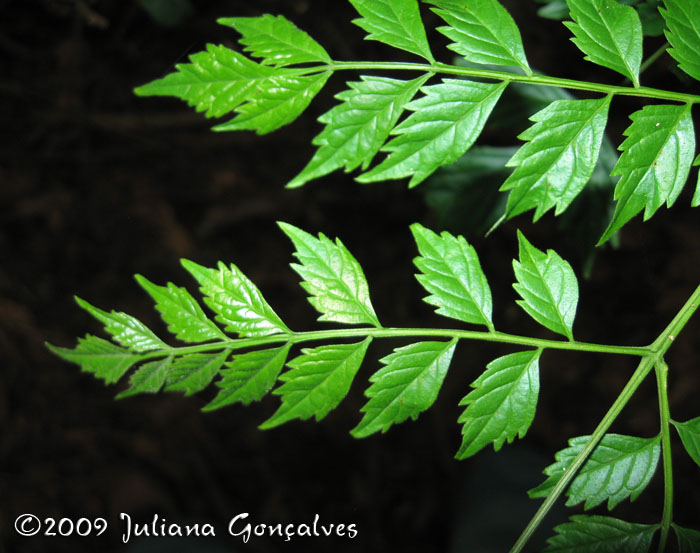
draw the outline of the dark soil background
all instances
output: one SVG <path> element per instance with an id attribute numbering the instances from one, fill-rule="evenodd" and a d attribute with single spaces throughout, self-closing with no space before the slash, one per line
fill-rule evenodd
<path id="1" fill-rule="evenodd" d="M 278 406 L 273 396 L 251 407 L 234 406 L 208 415 L 199 412 L 214 390 L 189 399 L 173 394 L 112 400 L 125 384 L 109 387 L 49 354 L 44 342 L 70 347 L 85 333 L 101 334 L 100 326 L 73 303 L 74 293 L 100 307 L 130 312 L 166 336 L 165 328 L 131 275 L 139 272 L 158 284 L 170 280 L 196 288 L 178 263 L 183 256 L 204 264 L 233 260 L 256 284 L 293 329 L 319 328 L 291 269 L 291 245 L 274 223 L 279 219 L 342 239 L 365 268 L 379 318 L 388 326 L 450 325 L 432 313 L 411 273 L 415 251 L 407 226 L 416 220 L 436 228 L 438 216 L 427 208 L 420 190 L 407 190 L 404 181 L 363 187 L 341 172 L 293 191 L 283 186 L 311 157 L 310 139 L 321 130 L 315 119 L 333 104 L 332 95 L 343 87 L 342 77 L 335 76 L 300 121 L 270 136 L 209 132 L 210 123 L 176 100 L 135 98 L 132 88 L 162 75 L 210 42 L 235 45 L 234 32 L 215 23 L 217 16 L 283 13 L 312 35 L 337 59 L 394 59 L 396 52 L 362 39 L 349 4 L 331 0 L 197 1 L 195 11 L 177 26 L 160 25 L 134 0 L 0 0 L 0 498 L 0 550 L 9 552 L 260 551 L 474 552 L 505 551 L 538 503 L 527 499 L 525 491 L 541 481 L 539 474 L 569 437 L 590 433 L 635 368 L 632 359 L 545 352 L 542 361 L 542 391 L 536 419 L 525 441 L 460 462 L 452 459 L 460 443 L 459 402 L 488 361 L 511 350 L 500 346 L 461 343 L 436 404 L 417 421 L 398 425 L 387 434 L 357 441 L 347 433 L 358 421 L 367 377 L 380 366 L 377 360 L 399 344 L 374 343 L 348 398 L 322 422 L 295 422 L 265 433 L 256 429 Z M 619 249 L 601 248 L 589 280 L 582 280 L 576 331 L 579 340 L 636 345 L 648 344 L 666 325 L 700 280 L 700 232 L 690 184 L 675 206 L 643 224 L 638 219 L 624 228 Z M 576 250 L 550 214 L 534 227 L 524 215 L 487 238 L 473 237 L 493 286 L 496 326 L 506 331 L 547 336 L 513 303 L 511 260 L 517 252 L 515 229 L 521 227 L 534 244 L 576 261 Z M 536 18 L 533 2 L 510 2 L 533 66 L 554 75 L 616 82 L 616 75 L 583 62 L 561 25 Z M 694 319 L 669 352 L 672 415 L 680 421 L 699 416 L 700 325 Z M 293 523 L 356 524 L 357 537 L 275 539 L 227 537 L 228 520 L 245 512 L 254 523 Z M 55 518 L 105 517 L 110 528 L 99 538 L 18 538 L 13 522 L 22 513 Z M 217 538 L 133 540 L 123 545 L 121 512 L 140 523 L 213 524 Z M 676 442 L 677 522 L 700 528 L 700 473 Z M 652 437 L 658 430 L 655 386 L 650 378 L 612 430 Z M 612 514 L 628 520 L 655 524 L 661 517 L 662 481 L 658 473 L 649 489 L 634 503 L 625 502 Z M 636 101 L 614 100 L 609 137 L 618 145 Z M 664 58 L 644 78 L 651 85 L 683 91 L 687 85 L 667 75 L 670 59 Z M 483 143 L 512 145 L 521 129 L 487 130 Z M 443 40 L 433 33 L 439 57 L 449 59 Z M 438 22 L 426 11 L 427 27 Z"/>

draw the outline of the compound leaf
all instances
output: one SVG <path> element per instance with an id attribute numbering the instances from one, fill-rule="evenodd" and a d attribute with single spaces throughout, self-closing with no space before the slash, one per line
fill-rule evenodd
<path id="1" fill-rule="evenodd" d="M 585 55 L 585 59 L 618 72 L 631 80 L 635 86 L 639 86 L 639 73 L 642 57 L 642 47 L 643 37 L 641 21 L 635 9 L 619 3 L 615 0 L 567 0 L 573 21 L 564 23 L 576 37 L 571 39 Z"/>
<path id="2" fill-rule="evenodd" d="M 607 500 L 609 511 L 629 496 L 633 502 L 649 483 L 656 469 L 660 453 L 660 437 L 646 439 L 637 437 L 606 433 L 571 483 L 566 492 L 568 496 L 567 507 L 585 501 L 584 508 L 589 510 Z M 569 447 L 560 451 L 555 454 L 556 462 L 543 471 L 550 477 L 537 487 L 529 491 L 530 498 L 547 496 L 570 466 L 589 440 L 589 436 L 582 436 L 569 439 Z"/>
<path id="3" fill-rule="evenodd" d="M 535 222 L 550 209 L 556 206 L 555 215 L 562 213 L 588 182 L 595 168 L 604 134 L 611 96 L 596 100 L 556 100 L 530 118 L 535 124 L 517 137 L 527 141 L 506 164 L 515 169 L 502 186 L 501 190 L 510 190 L 507 207 L 508 216 L 512 217 L 531 209 L 536 209 L 534 216 Z"/>
<path id="4" fill-rule="evenodd" d="M 414 263 L 421 273 L 416 275 L 417 280 L 431 295 L 424 299 L 427 303 L 437 307 L 436 313 L 465 322 L 484 325 L 493 331 L 492 314 L 492 301 L 491 292 L 486 278 L 481 268 L 477 254 L 473 247 L 461 236 L 457 238 L 446 232 L 442 232 L 440 236 L 419 224 L 412 224 L 411 229 L 421 256 L 414 258 Z"/>
<path id="5" fill-rule="evenodd" d="M 529 243 L 522 233 L 518 230 L 519 250 L 519 261 L 513 260 L 513 266 L 517 282 L 513 287 L 523 299 L 516 302 L 539 323 L 553 331 L 573 340 L 572 329 L 578 301 L 578 285 L 576 277 L 570 265 L 551 249 L 546 254 Z"/>
<path id="6" fill-rule="evenodd" d="M 679 553 L 700 553 L 700 531 L 685 528 L 673 523 L 671 525 L 674 529 L 678 542 Z"/>
<path id="7" fill-rule="evenodd" d="M 302 230 L 286 223 L 279 223 L 280 227 L 292 241 L 296 249 L 295 256 L 302 264 L 291 264 L 292 268 L 302 277 L 302 286 L 311 296 L 308 301 L 322 314 L 318 320 L 355 324 L 367 324 L 379 327 L 380 325 L 370 299 L 368 286 L 364 274 L 360 265 L 339 239 L 333 242 L 321 233 L 316 238 Z"/>
<path id="8" fill-rule="evenodd" d="M 92 373 L 97 378 L 103 379 L 107 385 L 118 381 L 133 365 L 141 360 L 142 356 L 103 339 L 87 334 L 84 339 L 79 337 L 77 347 L 70 349 L 46 344 L 51 352 L 65 360 L 80 365 L 82 371 Z"/>
<path id="9" fill-rule="evenodd" d="M 165 391 L 183 391 L 188 396 L 205 389 L 219 372 L 231 350 L 225 350 L 219 353 L 210 354 L 196 353 L 183 356 L 175 359 L 167 374 Z"/>
<path id="10" fill-rule="evenodd" d="M 664 0 L 665 10 L 662 6 L 659 9 L 666 23 L 665 35 L 672 48 L 668 49 L 668 53 L 677 61 L 681 69 L 696 80 L 700 80 L 700 2 L 685 2 L 681 0 Z"/>
<path id="11" fill-rule="evenodd" d="M 256 95 L 260 86 L 270 81 L 276 81 L 283 74 L 283 70 L 259 64 L 228 48 L 209 44 L 207 50 L 190 56 L 190 64 L 177 64 L 175 72 L 133 90 L 138 96 L 173 96 L 184 100 L 198 112 L 205 112 L 206 117 L 219 117 L 231 112 L 238 106 Z"/>
<path id="12" fill-rule="evenodd" d="M 366 169 L 389 135 L 402 113 L 405 106 L 430 76 L 426 75 L 410 81 L 406 81 L 381 77 L 361 76 L 361 81 L 347 83 L 350 88 L 335 96 L 341 103 L 322 115 L 318 120 L 326 125 L 323 131 L 313 139 L 313 143 L 318 149 L 308 164 L 287 186 L 298 187 L 311 180 L 329 173 L 343 166 L 346 172 L 352 171 L 361 164 Z"/>
<path id="13" fill-rule="evenodd" d="M 245 50 L 255 56 L 263 59 L 263 63 L 279 67 L 302 63 L 315 62 L 327 63 L 332 61 L 325 49 L 305 32 L 301 30 L 293 23 L 281 15 L 275 16 L 268 14 L 257 17 L 219 18 L 217 23 L 233 28 L 242 35 L 239 42 L 245 46 Z"/>
<path id="14" fill-rule="evenodd" d="M 538 349 L 533 351 L 518 352 L 501 357 L 488 364 L 486 370 L 472 385 L 473 389 L 459 404 L 468 406 L 457 421 L 463 424 L 463 441 L 455 458 L 463 459 L 473 455 L 489 443 L 493 443 L 497 452 L 506 440 L 511 443 L 516 435 L 521 438 L 525 435 L 534 418 L 539 392 L 539 359 L 542 351 Z"/>
<path id="15" fill-rule="evenodd" d="M 421 19 L 417 0 L 349 0 L 362 17 L 352 21 L 364 30 L 369 33 L 366 39 L 375 40 L 420 56 L 432 63 L 434 59 L 431 53 Z"/>
<path id="16" fill-rule="evenodd" d="M 700 466 L 700 417 L 682 423 L 674 421 L 672 421 L 678 432 L 682 442 L 686 450 L 693 460 Z"/>
<path id="17" fill-rule="evenodd" d="M 162 318 L 168 325 L 168 330 L 181 340 L 195 343 L 215 339 L 226 339 L 226 335 L 206 316 L 198 303 L 185 288 L 177 286 L 170 282 L 165 286 L 156 285 L 137 273 L 134 278 L 156 302 L 155 308 L 161 313 Z"/>
<path id="18" fill-rule="evenodd" d="M 695 154 L 695 139 L 690 105 L 649 105 L 631 115 L 632 124 L 623 132 L 626 138 L 619 148 L 623 152 L 611 174 L 622 176 L 616 185 L 614 197 L 617 202 L 614 215 L 598 244 L 605 242 L 615 232 L 644 208 L 644 220 L 649 219 L 665 201 L 668 208 L 675 202 L 685 183 Z"/>
<path id="19" fill-rule="evenodd" d="M 203 408 L 203 411 L 211 411 L 238 402 L 247 405 L 254 401 L 260 400 L 273 386 L 286 361 L 291 345 L 287 343 L 285 346 L 249 352 L 234 356 L 234 360 L 226 364 L 228 368 L 220 371 L 222 378 L 216 383 L 220 390 L 217 396 Z"/>
<path id="20" fill-rule="evenodd" d="M 105 329 L 117 342 L 133 351 L 139 352 L 160 349 L 168 349 L 168 346 L 157 337 L 153 332 L 137 319 L 132 316 L 122 312 L 112 311 L 109 313 L 93 306 L 86 301 L 76 297 L 76 301 L 78 305 L 104 324 Z"/>
<path id="21" fill-rule="evenodd" d="M 365 393 L 369 400 L 362 410 L 365 414 L 362 420 L 351 432 L 354 437 L 361 438 L 379 431 L 385 432 L 394 424 L 400 423 L 410 417 L 415 420 L 421 412 L 425 411 L 434 403 L 451 361 L 457 341 L 454 339 L 449 342 L 419 342 L 395 349 L 392 353 L 380 360 L 385 366 L 370 377 L 372 384 Z"/>
<path id="22" fill-rule="evenodd" d="M 570 518 L 570 522 L 559 525 L 554 529 L 558 534 L 548 539 L 544 553 L 589 553 L 593 551 L 597 553 L 644 553 L 649 551 L 652 539 L 659 525 L 652 525 L 631 523 L 610 517 L 600 516 L 575 515 Z"/>
<path id="23" fill-rule="evenodd" d="M 157 393 L 163 386 L 167 378 L 168 372 L 173 360 L 172 356 L 169 356 L 150 362 L 144 364 L 135 371 L 131 376 L 129 380 L 130 385 L 128 389 L 118 394 L 115 398 L 120 399 L 142 393 Z"/>
<path id="24" fill-rule="evenodd" d="M 519 66 L 530 76 L 532 73 L 525 55 L 520 33 L 516 24 L 503 6 L 496 0 L 471 0 L 467 2 L 456 0 L 427 0 L 438 8 L 431 9 L 446 22 L 448 26 L 439 27 L 438 30 L 454 42 L 447 47 L 456 52 L 472 63 L 508 66 Z"/>
<path id="25" fill-rule="evenodd" d="M 477 139 L 494 107 L 508 83 L 489 84 L 464 80 L 444 79 L 441 84 L 422 87 L 424 96 L 407 104 L 406 108 L 414 112 L 390 133 L 397 136 L 381 149 L 391 154 L 381 163 L 356 179 L 360 182 L 370 182 L 411 176 L 409 187 L 416 186 L 439 167 L 456 161 Z"/>
<path id="26" fill-rule="evenodd" d="M 329 411 L 336 407 L 348 393 L 352 381 L 361 365 L 372 338 L 367 338 L 361 342 L 352 344 L 330 345 L 322 346 L 311 349 L 303 349 L 302 354 L 289 362 L 290 369 L 279 378 L 285 383 L 275 390 L 274 394 L 282 396 L 282 404 L 272 417 L 263 423 L 259 428 L 266 429 L 274 427 L 296 418 L 304 420 L 314 416 L 318 421 L 325 417 Z"/>
<path id="27" fill-rule="evenodd" d="M 232 263 L 228 268 L 220 261 L 217 269 L 203 267 L 194 262 L 183 259 L 181 264 L 200 283 L 200 290 L 205 297 L 204 301 L 217 315 L 216 319 L 225 325 L 226 330 L 237 333 L 243 337 L 263 336 L 278 333 L 286 333 L 290 331 L 265 300 L 257 287 Z"/>
<path id="28" fill-rule="evenodd" d="M 292 122 L 305 110 L 313 99 L 323 87 L 332 73 L 328 71 L 309 76 L 279 75 L 271 78 L 260 85 L 255 95 L 245 103 L 235 108 L 238 115 L 231 121 L 215 126 L 213 130 L 218 131 L 253 130 L 262 136 Z"/>

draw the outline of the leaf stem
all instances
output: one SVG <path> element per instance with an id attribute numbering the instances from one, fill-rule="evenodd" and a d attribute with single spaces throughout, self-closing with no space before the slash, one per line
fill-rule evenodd
<path id="1" fill-rule="evenodd" d="M 549 76 L 538 74 L 531 75 L 486 69 L 471 68 L 441 63 L 437 62 L 432 64 L 421 63 L 333 61 L 329 64 L 298 69 L 300 75 L 325 71 L 347 70 L 364 71 L 388 70 L 393 71 L 417 71 L 496 80 L 595 92 L 605 94 L 622 95 L 649 98 L 693 104 L 700 103 L 700 96 L 696 95 L 663 90 L 649 87 L 641 87 L 610 85 Z"/>
<path id="2" fill-rule="evenodd" d="M 654 366 L 655 358 L 650 355 L 643 358 L 632 376 L 596 428 L 584 447 L 575 458 L 565 473 L 546 498 L 511 549 L 509 553 L 519 553 L 535 531 L 553 505 L 575 476 L 589 455 L 593 451 L 624 407 Z"/>
<path id="3" fill-rule="evenodd" d="M 673 517 L 673 478 L 670 424 L 670 414 L 667 383 L 668 365 L 660 358 L 655 366 L 659 403 L 663 468 L 664 486 L 664 503 L 661 524 L 661 531 L 657 553 L 664 553 Z"/>
<path id="4" fill-rule="evenodd" d="M 258 337 L 232 339 L 200 344 L 147 352 L 142 355 L 144 359 L 162 356 L 171 352 L 176 355 L 219 350 L 225 348 L 236 350 L 282 343 L 300 343 L 312 341 L 370 337 L 377 338 L 398 338 L 423 337 L 475 340 L 553 349 L 626 355 L 645 357 L 654 352 L 648 347 L 619 346 L 572 341 L 541 339 L 498 332 L 427 328 L 378 328 L 364 327 L 360 328 L 310 331 L 294 333 L 281 333 Z"/>

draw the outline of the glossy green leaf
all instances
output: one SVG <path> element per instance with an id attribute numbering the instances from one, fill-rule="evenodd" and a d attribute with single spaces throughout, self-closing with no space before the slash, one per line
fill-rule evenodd
<path id="1" fill-rule="evenodd" d="M 397 136 L 381 149 L 391 153 L 383 162 L 358 178 L 358 182 L 372 182 L 389 179 L 396 179 L 411 176 L 409 186 L 416 186 L 439 167 L 456 161 L 477 139 L 494 107 L 508 83 L 488 84 L 464 80 L 444 79 L 441 84 L 422 87 L 424 96 L 407 104 L 406 108 L 414 112 L 390 133 Z"/>
<path id="2" fill-rule="evenodd" d="M 109 313 L 93 306 L 81 298 L 75 297 L 76 301 L 78 305 L 104 324 L 105 329 L 117 342 L 133 351 L 137 352 L 169 348 L 153 332 L 137 319 L 132 316 L 122 312 L 112 311 Z"/>
<path id="3" fill-rule="evenodd" d="M 256 57 L 263 58 L 263 63 L 279 67 L 296 64 L 314 62 L 327 63 L 332 61 L 325 49 L 305 32 L 301 30 L 293 23 L 281 15 L 276 16 L 265 14 L 259 17 L 249 17 L 219 18 L 217 23 L 233 28 L 242 35 L 239 42 L 245 46 L 245 51 Z"/>
<path id="4" fill-rule="evenodd" d="M 686 450 L 693 460 L 700 466 L 700 417 L 682 423 L 680 422 L 672 421 L 678 432 L 682 442 Z"/>
<path id="5" fill-rule="evenodd" d="M 645 553 L 649 551 L 652 539 L 659 525 L 652 525 L 631 523 L 610 517 L 600 516 L 573 515 L 568 522 L 555 527 L 557 534 L 547 540 L 548 544 L 543 553 Z"/>
<path id="6" fill-rule="evenodd" d="M 187 260 L 182 260 L 182 265 L 200 283 L 200 290 L 205 297 L 204 301 L 217 315 L 216 319 L 226 325 L 226 330 L 237 333 L 243 337 L 263 336 L 278 333 L 286 333 L 290 331 L 265 300 L 257 287 L 232 263 L 228 268 L 220 261 L 217 269 L 203 267 L 194 262 Z"/>
<path id="7" fill-rule="evenodd" d="M 415 54 L 424 58 L 430 62 L 434 62 L 428 43 L 420 14 L 417 0 L 349 0 L 362 17 L 352 21 L 368 33 L 366 39 L 378 41 Z"/>
<path id="8" fill-rule="evenodd" d="M 362 409 L 365 414 L 360 423 L 350 432 L 357 438 L 365 437 L 379 431 L 385 432 L 394 424 L 401 423 L 410 417 L 414 420 L 434 403 L 450 364 L 458 340 L 454 339 L 449 342 L 419 342 L 395 349 L 392 353 L 380 360 L 385 366 L 370 377 L 372 384 L 365 393 L 369 400 Z"/>
<path id="9" fill-rule="evenodd" d="M 492 301 L 491 292 L 486 278 L 481 268 L 476 251 L 462 236 L 455 237 L 445 231 L 439 235 L 418 224 L 412 224 L 411 229 L 421 256 L 414 258 L 414 263 L 421 273 L 416 275 L 417 280 L 431 294 L 423 300 L 437 308 L 436 313 L 465 322 L 484 325 L 493 331 L 492 314 Z"/>
<path id="10" fill-rule="evenodd" d="M 453 41 L 448 48 L 463 56 L 472 63 L 508 66 L 519 66 L 530 76 L 532 72 L 526 58 L 520 33 L 516 24 L 502 5 L 496 0 L 471 0 L 467 2 L 456 0 L 427 0 L 438 8 L 432 8 L 449 26 L 438 27 L 439 31 Z"/>
<path id="11" fill-rule="evenodd" d="M 324 72 L 308 76 L 281 75 L 270 78 L 260 85 L 256 94 L 245 103 L 235 108 L 238 115 L 229 122 L 214 126 L 215 131 L 255 130 L 259 135 L 266 134 L 292 122 L 305 110 L 316 95 L 323 87 L 330 76 L 332 72 Z"/>
<path id="12" fill-rule="evenodd" d="M 487 365 L 487 370 L 471 385 L 474 389 L 459 403 L 467 406 L 457 422 L 463 423 L 463 440 L 456 457 L 461 460 L 473 455 L 491 442 L 494 446 L 494 450 L 498 451 L 507 439 L 510 444 L 516 436 L 520 438 L 524 437 L 534 418 L 539 392 L 539 361 L 541 349 L 510 354 L 496 359 Z"/>
<path id="13" fill-rule="evenodd" d="M 365 324 L 379 327 L 380 325 L 370 299 L 368 285 L 360 265 L 338 238 L 335 243 L 320 232 L 319 239 L 300 229 L 285 223 L 279 223 L 280 227 L 292 241 L 296 249 L 295 257 L 301 262 L 290 266 L 303 278 L 301 285 L 311 296 L 308 301 L 322 314 L 318 320 L 339 322 L 350 324 Z"/>
<path id="14" fill-rule="evenodd" d="M 676 524 L 672 523 L 672 526 L 675 532 L 678 542 L 678 549 L 679 553 L 700 553 L 700 531 L 695 530 L 682 527 Z"/>
<path id="15" fill-rule="evenodd" d="M 238 402 L 247 405 L 254 401 L 259 401 L 273 386 L 286 361 L 291 345 L 287 344 L 278 348 L 271 348 L 235 355 L 233 361 L 227 363 L 228 368 L 220 371 L 222 378 L 216 383 L 220 390 L 217 396 L 203 408 L 203 411 L 211 411 Z"/>
<path id="16" fill-rule="evenodd" d="M 567 489 L 567 507 L 585 501 L 584 508 L 591 509 L 607 500 L 608 509 L 612 510 L 615 506 L 628 497 L 633 502 L 649 483 L 657 468 L 660 452 L 660 436 L 648 439 L 616 434 L 606 434 L 593 451 Z M 569 439 L 569 447 L 554 454 L 557 461 L 543 471 L 549 478 L 528 493 L 533 498 L 547 496 L 570 466 L 589 440 L 589 436 L 582 436 Z"/>
<path id="17" fill-rule="evenodd" d="M 115 397 L 119 399 L 143 393 L 155 393 L 159 392 L 165 383 L 169 369 L 173 360 L 171 355 L 166 357 L 146 363 L 139 367 L 131 376 L 129 380 L 130 387 Z"/>
<path id="18" fill-rule="evenodd" d="M 695 1 L 671 0 L 664 0 L 664 7 L 659 8 L 667 26 L 665 35 L 672 48 L 668 49 L 668 53 L 677 61 L 682 70 L 695 79 L 700 81 L 700 2 Z"/>
<path id="19" fill-rule="evenodd" d="M 97 378 L 103 379 L 107 385 L 116 382 L 135 364 L 142 360 L 142 356 L 103 339 L 87 334 L 84 339 L 79 337 L 77 347 L 70 349 L 46 344 L 51 352 L 69 362 L 79 364 L 82 371 L 91 373 Z"/>
<path id="20" fill-rule="evenodd" d="M 232 112 L 238 106 L 256 95 L 260 87 L 270 82 L 275 82 L 284 74 L 285 70 L 259 64 L 228 48 L 209 44 L 207 50 L 190 56 L 190 64 L 176 64 L 176 72 L 137 88 L 133 91 L 140 96 L 173 96 L 184 100 L 198 112 L 205 112 L 206 117 L 219 117 Z"/>
<path id="21" fill-rule="evenodd" d="M 614 217 L 598 243 L 602 243 L 644 208 L 644 220 L 648 219 L 665 203 L 669 207 L 674 203 L 686 182 L 695 152 L 695 138 L 690 105 L 649 105 L 629 116 L 633 122 L 624 132 L 626 138 L 619 148 L 623 152 L 611 175 L 621 175 L 615 189 L 616 208 Z"/>
<path id="22" fill-rule="evenodd" d="M 313 143 L 318 149 L 309 163 L 287 186 L 296 187 L 342 167 L 348 172 L 362 165 L 363 170 L 367 168 L 373 158 L 387 139 L 391 130 L 396 124 L 406 105 L 430 76 L 426 75 L 410 81 L 406 81 L 381 77 L 362 76 L 360 81 L 346 83 L 350 88 L 335 96 L 341 103 L 322 115 L 318 120 L 326 125 L 323 131 L 313 139 Z"/>
<path id="23" fill-rule="evenodd" d="M 519 250 L 519 261 L 512 261 L 517 283 L 513 286 L 522 299 L 516 302 L 539 323 L 553 331 L 573 340 L 572 329 L 578 301 L 578 285 L 576 277 L 570 265 L 551 249 L 546 254 L 529 243 L 522 233 L 518 230 Z"/>
<path id="24" fill-rule="evenodd" d="M 352 381 L 361 365 L 372 338 L 368 338 L 359 343 L 321 346 L 311 349 L 303 349 L 302 354 L 288 363 L 290 370 L 281 375 L 280 380 L 285 382 L 272 393 L 282 396 L 282 404 L 272 417 L 263 423 L 259 428 L 266 429 L 277 426 L 293 419 L 308 419 L 314 415 L 318 422 L 327 415 L 329 411 L 336 407 L 348 393 Z"/>
<path id="25" fill-rule="evenodd" d="M 585 55 L 585 59 L 618 72 L 631 80 L 635 86 L 639 86 L 639 72 L 642 59 L 642 27 L 640 19 L 634 8 L 620 4 L 615 0 L 567 0 L 573 21 L 564 23 L 575 36 L 572 40 Z"/>
<path id="26" fill-rule="evenodd" d="M 557 100 L 530 118 L 536 123 L 517 138 L 527 141 L 507 164 L 516 168 L 502 186 L 501 190 L 510 190 L 507 207 L 508 216 L 512 217 L 531 209 L 535 209 L 534 220 L 536 221 L 550 209 L 556 206 L 555 215 L 561 214 L 581 191 L 590 178 L 595 168 L 604 134 L 611 96 L 597 100 Z"/>
<path id="27" fill-rule="evenodd" d="M 177 286 L 168 282 L 167 287 L 154 284 L 141 275 L 135 275 L 135 279 L 156 302 L 155 308 L 160 312 L 163 319 L 168 325 L 168 331 L 175 335 L 180 340 L 197 343 L 215 339 L 226 339 L 226 335 L 208 318 L 198 303 L 185 288 Z"/>
<path id="28" fill-rule="evenodd" d="M 188 396 L 205 389 L 219 372 L 231 350 L 225 350 L 219 353 L 208 354 L 200 353 L 189 354 L 175 359 L 167 374 L 165 391 L 183 391 Z"/>

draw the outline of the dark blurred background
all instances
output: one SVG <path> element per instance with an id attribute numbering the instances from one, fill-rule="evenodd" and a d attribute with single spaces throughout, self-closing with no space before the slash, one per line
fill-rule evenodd
<path id="1" fill-rule="evenodd" d="M 280 219 L 342 240 L 364 266 L 378 315 L 386 326 L 452 326 L 424 305 L 411 262 L 416 253 L 407 226 L 416 220 L 437 229 L 448 219 L 426 204 L 423 189 L 408 190 L 404 181 L 361 186 L 350 175 L 334 174 L 294 191 L 283 188 L 312 155 L 311 138 L 321 130 L 316 118 L 331 106 L 347 75 L 336 75 L 303 116 L 293 124 L 264 138 L 248 133 L 210 133 L 208 122 L 177 100 L 136 98 L 131 89 L 166 73 L 209 42 L 235 46 L 236 33 L 215 23 L 216 17 L 282 13 L 318 40 L 335 59 L 397 59 L 393 50 L 364 40 L 349 3 L 332 0 L 214 0 L 207 2 L 152 2 L 132 0 L 0 0 L 0 491 L 0 550 L 10 552 L 261 551 L 474 552 L 505 551 L 539 503 L 527 499 L 525 491 L 541 482 L 540 472 L 570 437 L 591 432 L 635 368 L 633 359 L 546 352 L 542 359 L 542 388 L 537 416 L 528 436 L 495 455 L 488 450 L 465 462 L 452 459 L 460 443 L 459 401 L 489 361 L 513 349 L 461 342 L 436 404 L 417 420 L 394 427 L 388 434 L 357 441 L 347 433 L 359 420 L 367 378 L 380 366 L 377 360 L 401 343 L 374 343 L 347 399 L 322 422 L 294 422 L 265 433 L 256 426 L 275 411 L 278 400 L 272 396 L 251 407 L 233 406 L 208 415 L 199 412 L 214 390 L 189 398 L 167 394 L 113 401 L 123 384 L 109 387 L 49 354 L 45 341 L 71 348 L 84 333 L 102 334 L 99 324 L 74 305 L 74 293 L 100 307 L 132 313 L 165 337 L 165 328 L 131 275 L 139 272 L 160 285 L 169 280 L 196 289 L 178 262 L 183 256 L 204 264 L 233 261 L 253 280 L 292 329 L 319 328 L 291 269 L 291 245 L 274 224 Z M 646 345 L 663 329 L 700 280 L 700 232 L 689 186 L 670 212 L 664 209 L 644 225 L 638 218 L 623 229 L 618 249 L 601 248 L 581 284 L 581 300 L 575 331 L 581 341 Z M 586 263 L 570 229 L 563 231 L 551 213 L 534 226 L 526 213 L 487 237 L 471 235 L 493 288 L 496 326 L 504 331 L 550 337 L 514 305 L 511 260 L 517 253 L 515 229 L 520 227 L 538 248 L 554 248 L 581 273 Z M 531 66 L 552 75 L 617 83 L 617 75 L 583 61 L 560 23 L 537 18 L 535 2 L 505 2 L 521 27 Z M 669 352 L 672 416 L 681 421 L 698 416 L 699 321 L 693 320 Z M 226 536 L 227 521 L 243 511 L 256 523 L 310 523 L 318 513 L 321 523 L 356 524 L 357 538 L 231 539 Z M 18 538 L 12 526 L 22 512 L 53 518 L 105 517 L 111 526 L 101 538 Z M 218 538 L 121 541 L 121 512 L 138 522 L 214 524 Z M 700 528 L 700 473 L 676 442 L 677 522 Z M 659 431 L 655 386 L 650 378 L 614 425 L 613 431 L 651 437 Z M 612 514 L 634 522 L 656 523 L 661 517 L 662 486 L 659 473 L 636 503 L 623 502 Z M 665 56 L 644 77 L 647 85 L 693 92 L 693 86 L 669 76 L 670 60 Z M 637 100 L 614 100 L 609 139 L 619 145 L 630 112 L 643 106 Z M 482 138 L 483 145 L 513 145 L 525 126 L 503 129 L 490 125 Z M 451 60 L 431 13 L 423 12 L 438 59 Z M 648 54 L 664 41 L 651 36 Z M 545 523 L 562 522 L 561 512 Z M 464 229 L 472 214 L 464 211 Z"/>

